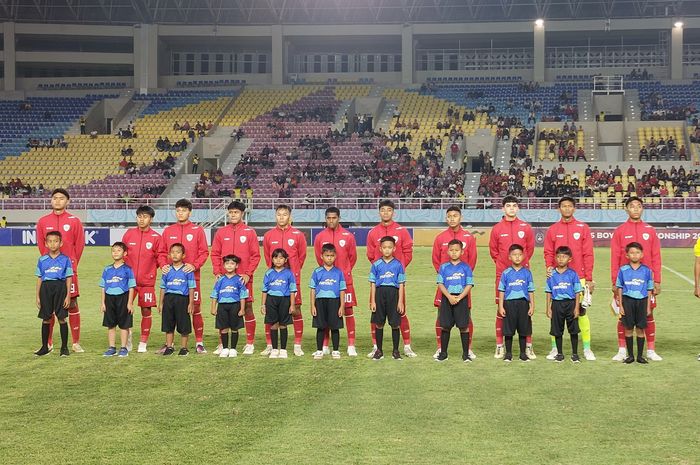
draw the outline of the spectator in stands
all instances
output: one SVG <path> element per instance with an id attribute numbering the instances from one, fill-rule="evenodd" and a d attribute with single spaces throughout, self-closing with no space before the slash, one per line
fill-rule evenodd
<path id="1" fill-rule="evenodd" d="M 642 147 L 639 152 L 639 161 L 645 160 L 648 161 L 649 159 L 649 154 L 647 149 L 646 146 L 642 146 Z"/>
<path id="2" fill-rule="evenodd" d="M 582 147 L 579 147 L 577 151 L 576 152 L 576 156 L 575 161 L 581 161 L 579 160 L 587 161 L 586 156 L 585 158 L 585 153 Z"/>
<path id="3" fill-rule="evenodd" d="M 190 171 L 194 174 L 197 174 L 198 172 L 199 159 L 199 155 L 195 153 L 193 156 L 192 161 L 192 171 Z"/>
<path id="4" fill-rule="evenodd" d="M 81 135 L 85 135 L 86 133 L 86 121 L 84 117 L 82 116 L 81 116 L 79 121 L 80 129 L 80 133 Z"/>

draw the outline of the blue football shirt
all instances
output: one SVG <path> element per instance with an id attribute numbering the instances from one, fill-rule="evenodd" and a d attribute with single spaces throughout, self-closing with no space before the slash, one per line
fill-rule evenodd
<path id="1" fill-rule="evenodd" d="M 238 302 L 249 297 L 248 291 L 241 277 L 237 275 L 230 277 L 222 275 L 216 282 L 211 293 L 210 297 L 220 303 L 233 303 Z"/>
<path id="2" fill-rule="evenodd" d="M 184 272 L 184 264 L 179 268 L 171 267 L 168 273 L 164 274 L 161 281 L 161 288 L 164 289 L 166 294 L 176 294 L 188 296 L 189 294 L 189 289 L 196 289 L 196 284 L 193 272 Z"/>
<path id="3" fill-rule="evenodd" d="M 42 281 L 59 280 L 63 280 L 74 275 L 70 260 L 66 255 L 60 254 L 54 258 L 47 254 L 40 257 L 37 264 L 35 275 L 41 278 Z"/>
<path id="4" fill-rule="evenodd" d="M 443 263 L 440 267 L 437 276 L 437 283 L 445 286 L 450 294 L 461 294 L 468 285 L 474 286 L 474 284 L 472 271 L 468 264 L 460 261 L 459 263 L 455 265 L 450 262 Z"/>
<path id="5" fill-rule="evenodd" d="M 623 265 L 620 269 L 616 281 L 616 287 L 622 289 L 622 295 L 636 299 L 643 299 L 648 297 L 648 292 L 654 289 L 653 273 L 650 268 L 645 265 L 641 264 L 638 269 L 634 269 L 629 265 Z"/>
<path id="6" fill-rule="evenodd" d="M 403 265 L 395 258 L 387 262 L 382 258 L 381 258 L 372 264 L 369 277 L 369 282 L 374 283 L 376 287 L 389 286 L 399 288 L 401 284 L 406 282 L 405 273 Z"/>
<path id="7" fill-rule="evenodd" d="M 347 287 L 343 272 L 334 266 L 328 271 L 324 266 L 320 266 L 313 271 L 310 280 L 309 287 L 316 290 L 316 298 L 339 298 L 341 291 L 346 290 Z"/>
<path id="8" fill-rule="evenodd" d="M 547 278 L 545 288 L 545 292 L 551 294 L 553 300 L 560 300 L 575 299 L 577 294 L 583 291 L 580 283 L 580 279 L 576 272 L 569 268 L 568 268 L 562 273 L 558 272 L 556 268 L 552 272 L 552 277 Z"/>
<path id="9" fill-rule="evenodd" d="M 262 292 L 272 296 L 288 297 L 293 292 L 297 292 L 296 281 L 293 274 L 289 268 L 283 268 L 280 272 L 271 267 L 265 274 L 263 281 Z"/>
<path id="10" fill-rule="evenodd" d="M 502 273 L 499 285 L 498 290 L 504 292 L 504 299 L 507 300 L 525 299 L 529 301 L 529 292 L 534 292 L 535 288 L 532 274 L 528 268 L 523 267 L 519 270 L 509 267 Z"/>
<path id="11" fill-rule="evenodd" d="M 104 289 L 106 294 L 111 295 L 120 295 L 129 292 L 129 288 L 136 288 L 136 282 L 133 272 L 129 266 L 123 263 L 120 267 L 116 267 L 112 264 L 105 267 L 103 271 L 99 286 Z"/>

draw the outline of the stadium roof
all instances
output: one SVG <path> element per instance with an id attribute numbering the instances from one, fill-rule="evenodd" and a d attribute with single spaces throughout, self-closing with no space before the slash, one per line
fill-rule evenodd
<path id="1" fill-rule="evenodd" d="M 681 17 L 700 16 L 700 1 L 696 0 L 0 0 L 0 21 L 28 22 L 102 24 L 132 24 L 145 23 L 178 24 L 262 25 L 277 24 L 375 24 L 441 22 L 521 21 L 542 18 L 551 20 L 560 19 L 593 19 Z"/>

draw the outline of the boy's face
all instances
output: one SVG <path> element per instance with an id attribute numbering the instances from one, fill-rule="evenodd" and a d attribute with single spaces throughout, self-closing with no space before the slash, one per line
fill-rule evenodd
<path id="1" fill-rule="evenodd" d="M 450 228 L 454 228 L 458 227 L 461 223 L 462 217 L 461 213 L 455 211 L 451 211 L 447 213 L 446 217 L 447 223 Z"/>
<path id="2" fill-rule="evenodd" d="M 188 221 L 191 215 L 191 211 L 188 208 L 184 207 L 176 207 L 175 212 L 176 218 L 179 223 L 184 223 Z"/>
<path id="3" fill-rule="evenodd" d="M 390 241 L 385 241 L 380 244 L 380 247 L 383 257 L 388 258 L 392 256 L 395 249 L 395 244 Z"/>
<path id="4" fill-rule="evenodd" d="M 388 222 L 392 221 L 394 212 L 393 208 L 389 206 L 384 206 L 380 208 L 379 212 L 380 220 L 383 222 Z"/>
<path id="5" fill-rule="evenodd" d="M 459 260 L 463 253 L 463 248 L 456 244 L 452 244 L 454 245 L 449 245 L 448 250 L 448 256 L 449 256 L 451 260 Z"/>
<path id="6" fill-rule="evenodd" d="M 569 201 L 565 201 L 560 204 L 559 209 L 562 218 L 566 219 L 570 219 L 573 215 L 575 211 L 575 208 L 573 203 Z"/>
<path id="7" fill-rule="evenodd" d="M 326 222 L 326 226 L 331 229 L 336 229 L 339 223 L 339 217 L 336 213 L 332 212 L 333 213 L 327 213 L 325 217 Z"/>
<path id="8" fill-rule="evenodd" d="M 172 247 L 169 253 L 170 258 L 173 263 L 179 263 L 184 259 L 185 255 L 184 251 L 179 247 Z"/>
<path id="9" fill-rule="evenodd" d="M 285 266 L 287 259 L 283 257 L 285 256 L 279 255 L 277 255 L 272 257 L 272 262 L 275 267 L 280 268 Z"/>
<path id="10" fill-rule="evenodd" d="M 322 258 L 324 265 L 329 266 L 333 266 L 334 262 L 335 262 L 336 256 L 335 252 L 331 251 L 326 251 L 322 253 Z"/>
<path id="11" fill-rule="evenodd" d="M 506 217 L 512 219 L 516 217 L 519 211 L 519 207 L 517 203 L 513 202 L 507 202 L 503 207 L 503 211 Z"/>
<path id="12" fill-rule="evenodd" d="M 55 193 L 51 198 L 51 205 L 53 210 L 60 212 L 66 209 L 70 200 L 62 193 Z"/>
<path id="13" fill-rule="evenodd" d="M 243 213 L 243 212 L 237 209 L 229 209 L 228 212 L 228 219 L 230 223 L 234 225 L 238 224 L 242 221 Z"/>
<path id="14" fill-rule="evenodd" d="M 281 228 L 285 228 L 290 224 L 290 220 L 291 216 L 289 211 L 286 209 L 278 209 L 275 214 L 276 216 L 276 221 L 277 225 Z"/>
<path id="15" fill-rule="evenodd" d="M 630 248 L 628 252 L 626 254 L 627 257 L 630 262 L 636 264 L 636 263 L 640 263 L 643 257 L 643 252 L 637 248 Z"/>
<path id="16" fill-rule="evenodd" d="M 559 253 L 561 254 L 556 254 L 555 259 L 556 262 L 558 267 L 567 267 L 571 259 L 568 254 Z"/>
<path id="17" fill-rule="evenodd" d="M 517 266 L 521 265 L 521 264 L 523 260 L 523 251 L 518 249 L 514 250 L 509 253 L 509 257 L 510 259 L 512 264 Z"/>
<path id="18" fill-rule="evenodd" d="M 232 260 L 228 260 L 224 262 L 224 268 L 226 272 L 230 274 L 235 272 L 238 266 L 238 264 L 234 261 Z"/>
<path id="19" fill-rule="evenodd" d="M 643 212 L 643 206 L 641 202 L 635 200 L 635 201 L 630 202 L 626 208 L 629 218 L 635 221 L 640 220 Z"/>
<path id="20" fill-rule="evenodd" d="M 113 260 L 117 261 L 118 260 L 123 260 L 123 259 L 126 255 L 127 254 L 122 247 L 118 246 L 113 246 L 111 249 L 111 253 Z"/>
<path id="21" fill-rule="evenodd" d="M 152 221 L 152 217 L 148 214 L 144 213 L 140 213 L 142 214 L 137 215 L 137 224 L 140 229 L 146 229 L 151 226 L 150 225 Z"/>
<path id="22" fill-rule="evenodd" d="M 47 236 L 45 242 L 46 247 L 52 252 L 56 252 L 59 251 L 62 244 L 62 239 L 56 236 L 52 235 L 51 236 Z"/>

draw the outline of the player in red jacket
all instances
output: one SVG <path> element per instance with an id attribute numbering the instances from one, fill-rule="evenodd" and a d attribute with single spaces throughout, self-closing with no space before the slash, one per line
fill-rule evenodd
<path id="1" fill-rule="evenodd" d="M 346 283 L 344 312 L 348 338 L 348 345 L 347 352 L 349 356 L 357 356 L 355 345 L 355 330 L 356 326 L 353 307 L 357 306 L 356 296 L 353 283 L 352 271 L 357 261 L 357 253 L 354 235 L 340 225 L 340 210 L 336 207 L 329 207 L 325 212 L 326 228 L 317 235 L 314 240 L 314 251 L 316 260 L 319 266 L 323 265 L 322 250 L 323 244 L 333 244 L 336 248 L 336 260 L 334 265 L 343 272 Z M 323 352 L 328 351 L 329 330 L 327 328 L 324 339 Z"/>
<path id="2" fill-rule="evenodd" d="M 264 257 L 268 268 L 272 266 L 271 253 L 278 248 L 283 248 L 289 255 L 289 266 L 295 277 L 297 289 L 301 289 L 301 270 L 306 259 L 307 247 L 306 238 L 302 232 L 291 226 L 291 207 L 279 204 L 276 208 L 276 226 L 265 233 L 263 240 L 263 247 Z M 303 320 L 301 308 L 302 300 L 302 292 L 297 292 L 295 310 L 292 316 L 295 335 L 294 340 L 294 354 L 299 357 L 304 355 L 302 348 L 303 326 Z M 267 356 L 272 348 L 270 337 L 270 325 L 265 325 L 267 347 L 261 354 Z"/>
<path id="3" fill-rule="evenodd" d="M 136 281 L 136 294 L 142 317 L 140 340 L 137 351 L 141 353 L 147 352 L 147 345 L 152 325 L 152 309 L 157 306 L 155 286 L 157 270 L 167 264 L 167 253 L 162 236 L 150 227 L 156 212 L 150 206 L 142 205 L 136 211 L 137 226 L 126 231 L 121 241 L 127 245 L 128 251 L 125 257 L 125 262 L 133 271 Z M 130 329 L 127 349 L 131 352 L 131 331 Z"/>
<path id="4" fill-rule="evenodd" d="M 589 292 L 593 293 L 595 286 L 593 279 L 594 256 L 592 239 L 589 226 L 585 223 L 574 218 L 575 206 L 575 201 L 572 197 L 564 196 L 558 202 L 559 211 L 561 215 L 560 221 L 554 223 L 548 228 L 544 241 L 544 256 L 547 276 L 549 277 L 556 266 L 555 257 L 555 251 L 562 246 L 570 247 L 572 253 L 571 260 L 568 265 L 579 277 L 582 281 L 582 287 L 587 287 Z M 583 343 L 584 357 L 588 360 L 596 360 L 590 346 L 591 335 L 590 330 L 590 323 L 587 313 L 587 306 L 581 305 L 579 312 L 578 322 Z M 556 356 L 557 352 L 554 336 L 551 337 L 552 349 L 546 358 L 553 361 Z"/>
<path id="5" fill-rule="evenodd" d="M 395 209 L 395 204 L 390 200 L 384 200 L 379 203 L 379 209 L 380 223 L 369 231 L 366 242 L 366 252 L 368 260 L 372 264 L 382 256 L 380 248 L 380 241 L 383 236 L 392 236 L 396 241 L 396 245 L 394 256 L 406 269 L 412 260 L 413 252 L 413 240 L 406 228 L 393 221 Z M 415 357 L 418 355 L 411 349 L 411 344 L 410 323 L 405 312 L 401 315 L 401 321 L 400 326 L 404 344 L 404 354 L 408 357 Z M 375 325 L 371 323 L 371 328 L 373 348 L 368 357 L 373 357 L 376 349 L 375 332 Z"/>
<path id="6" fill-rule="evenodd" d="M 243 202 L 236 200 L 227 205 L 229 224 L 217 230 L 212 243 L 211 257 L 213 272 L 217 279 L 226 273 L 223 266 L 223 257 L 230 255 L 235 255 L 241 259 L 236 272 L 243 280 L 247 287 L 249 296 L 246 300 L 245 307 L 244 323 L 246 331 L 246 343 L 243 354 L 248 355 L 254 354 L 254 343 L 256 327 L 256 321 L 253 309 L 254 298 L 253 293 L 253 275 L 260 262 L 260 249 L 256 231 L 243 221 L 243 217 L 246 207 Z M 220 345 L 214 353 L 220 353 L 222 346 Z"/>
<path id="7" fill-rule="evenodd" d="M 70 259 L 74 274 L 70 292 L 71 302 L 68 311 L 69 322 L 73 344 L 72 348 L 74 352 L 79 353 L 85 352 L 80 343 L 80 329 L 81 325 L 80 312 L 77 299 L 79 296 L 78 267 L 85 245 L 85 236 L 82 223 L 79 218 L 66 210 L 70 201 L 70 196 L 67 190 L 59 188 L 52 191 L 51 202 L 52 212 L 40 218 L 36 226 L 36 240 L 41 256 L 48 253 L 45 243 L 46 233 L 53 231 L 59 231 L 62 235 L 62 241 L 61 252 Z M 53 347 L 52 341 L 53 327 L 56 319 L 50 319 L 49 348 Z"/>
<path id="8" fill-rule="evenodd" d="M 647 343 L 647 358 L 657 362 L 663 360 L 655 351 L 655 322 L 653 312 L 657 304 L 657 295 L 661 293 L 662 262 L 660 242 L 654 227 L 642 221 L 643 205 L 642 200 L 637 197 L 629 197 L 625 202 L 625 208 L 629 219 L 616 228 L 611 239 L 611 277 L 614 291 L 616 278 L 621 266 L 628 263 L 625 251 L 625 246 L 631 242 L 637 242 L 643 246 L 643 254 L 642 263 L 649 267 L 653 272 L 654 284 L 651 306 L 652 312 L 647 318 L 647 325 L 645 332 Z M 612 359 L 619 362 L 626 357 L 626 347 L 624 343 L 624 330 L 620 321 L 618 321 L 618 354 Z"/>
<path id="9" fill-rule="evenodd" d="M 509 258 L 509 247 L 514 244 L 520 244 L 524 250 L 524 257 L 523 266 L 529 267 L 529 261 L 534 253 L 535 241 L 531 225 L 517 217 L 519 210 L 518 198 L 508 195 L 502 199 L 502 208 L 504 215 L 501 221 L 494 226 L 491 231 L 489 245 L 490 255 L 496 266 L 496 278 L 495 282 L 496 296 L 496 301 L 498 305 L 498 285 L 503 271 L 511 265 Z M 497 312 L 496 319 L 496 347 L 495 358 L 502 358 L 504 354 L 502 329 L 504 320 Z M 529 359 L 536 359 L 532 346 L 532 337 L 528 335 L 526 353 Z"/>
<path id="10" fill-rule="evenodd" d="M 441 232 L 434 240 L 432 252 L 432 263 L 437 273 L 442 264 L 451 261 L 447 253 L 448 247 L 448 243 L 452 240 L 457 239 L 461 241 L 463 245 L 463 253 L 461 260 L 468 265 L 474 271 L 477 260 L 477 254 L 476 241 L 473 235 L 461 226 L 462 218 L 462 214 L 460 208 L 456 206 L 451 206 L 446 211 L 446 220 L 448 227 L 445 231 Z M 441 336 L 442 328 L 438 317 L 436 320 L 436 330 L 437 350 L 433 357 L 436 359 L 440 352 Z M 469 326 L 469 355 L 472 359 L 477 358 L 472 350 L 473 330 L 473 319 L 470 317 Z M 442 298 L 442 292 L 438 289 L 434 301 L 434 305 L 439 309 Z M 471 308 L 471 292 L 468 297 L 468 307 Z"/>
<path id="11" fill-rule="evenodd" d="M 185 272 L 194 272 L 196 287 L 193 293 L 194 309 L 192 317 L 195 336 L 197 353 L 206 353 L 203 340 L 204 324 L 201 308 L 200 270 L 207 260 L 209 253 L 206 235 L 203 228 L 192 223 L 189 219 L 192 213 L 192 203 L 186 199 L 179 199 L 175 205 L 176 223 L 165 228 L 162 235 L 165 242 L 166 250 L 170 250 L 171 244 L 180 243 L 184 245 L 186 262 L 184 268 Z M 171 267 L 167 264 L 161 268 L 162 273 L 167 273 Z"/>

